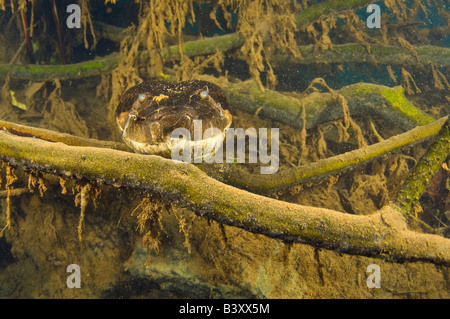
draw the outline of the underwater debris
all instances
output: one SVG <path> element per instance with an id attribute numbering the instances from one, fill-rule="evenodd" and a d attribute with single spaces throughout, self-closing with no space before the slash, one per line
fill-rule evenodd
<path id="1" fill-rule="evenodd" d="M 432 73 L 434 82 L 434 86 L 436 89 L 443 90 L 450 90 L 450 84 L 444 74 L 443 75 L 437 67 L 436 64 L 432 63 L 431 65 L 432 69 Z"/>
<path id="2" fill-rule="evenodd" d="M 96 200 L 100 193 L 100 188 L 96 187 L 91 183 L 87 182 L 81 183 L 79 182 L 75 185 L 74 192 L 77 192 L 75 199 L 75 206 L 80 206 L 80 214 L 79 223 L 77 228 L 78 236 L 79 241 L 82 241 L 83 233 L 83 227 L 86 209 L 90 199 L 94 205 L 95 210 L 97 206 Z"/>
<path id="3" fill-rule="evenodd" d="M 161 240 L 161 236 L 166 233 L 166 231 L 162 223 L 162 217 L 161 210 L 165 206 L 156 196 L 152 196 L 148 193 L 142 200 L 140 204 L 132 211 L 131 215 L 133 215 L 137 212 L 137 216 L 138 223 L 137 227 L 140 233 L 144 234 L 143 239 L 143 244 L 147 247 L 147 251 L 151 249 L 155 250 L 156 253 L 158 253 Z"/>
<path id="4" fill-rule="evenodd" d="M 412 95 L 416 93 L 420 93 L 421 92 L 419 88 L 417 86 L 412 76 L 408 71 L 403 68 L 402 67 L 401 71 L 403 82 L 402 86 L 405 88 L 405 91 L 407 95 Z M 414 90 L 413 88 L 414 86 Z"/>
<path id="5" fill-rule="evenodd" d="M 7 190 L 6 205 L 6 224 L 2 229 L 0 232 L 0 237 L 2 237 L 3 236 L 5 231 L 11 228 L 12 223 L 11 220 L 11 193 L 13 189 L 12 184 L 19 179 L 17 177 L 14 173 L 14 169 L 11 165 L 6 165 L 6 183 L 5 185 Z"/>
<path id="6" fill-rule="evenodd" d="M 28 175 L 28 188 L 29 192 L 33 193 L 37 186 L 37 188 L 42 198 L 44 194 L 47 189 L 44 179 L 41 173 L 39 172 L 30 172 Z"/>
<path id="7" fill-rule="evenodd" d="M 53 81 L 55 86 L 54 90 L 50 94 L 46 102 L 45 109 L 43 115 L 44 119 L 48 122 L 51 128 L 60 131 L 83 137 L 89 137 L 89 130 L 85 121 L 81 117 L 76 110 L 76 107 L 72 103 L 64 101 L 61 97 L 61 83 L 58 79 Z"/>

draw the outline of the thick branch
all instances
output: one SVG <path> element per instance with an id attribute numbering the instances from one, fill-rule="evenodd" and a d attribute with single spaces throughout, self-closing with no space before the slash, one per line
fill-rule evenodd
<path id="1" fill-rule="evenodd" d="M 179 163 L 156 156 L 148 156 L 123 152 L 114 150 L 85 147 L 76 147 L 13 135 L 7 132 L 0 132 L 0 157 L 12 165 L 31 168 L 35 170 L 68 176 L 73 175 L 115 185 L 147 189 L 162 194 L 167 200 L 190 207 L 197 214 L 226 224 L 287 241 L 306 243 L 347 253 L 375 256 L 386 256 L 398 260 L 425 260 L 437 263 L 450 263 L 450 240 L 434 235 L 423 235 L 408 231 L 402 215 L 389 207 L 369 216 L 350 215 L 326 209 L 304 206 L 282 202 L 237 189 L 213 179 L 191 164 Z"/>
<path id="2" fill-rule="evenodd" d="M 11 64 L 0 64 L 0 75 L 5 76 L 9 74 L 11 78 L 37 81 L 41 81 L 55 79 L 65 80 L 66 79 L 74 79 L 88 77 L 108 73 L 118 66 L 120 58 L 119 54 L 114 53 L 103 58 L 74 64 L 60 65 L 41 65 L 31 64 L 27 65 Z"/>
<path id="3" fill-rule="evenodd" d="M 13 78 L 40 81 L 56 78 L 61 79 L 74 79 L 88 77 L 108 73 L 118 66 L 120 58 L 116 52 L 105 57 L 75 64 L 61 65 L 34 65 L 0 64 L 0 75 L 6 76 L 8 74 Z M 302 57 L 298 58 L 283 54 L 277 54 L 270 58 L 276 63 L 296 63 L 300 64 L 323 63 L 346 63 L 350 62 L 373 63 L 373 61 L 362 46 L 358 44 L 335 45 L 334 50 L 330 50 L 320 53 L 314 52 L 313 45 L 299 46 Z M 211 54 L 217 50 L 226 52 L 226 51 L 238 48 L 243 44 L 243 39 L 237 33 L 185 42 L 183 46 L 183 51 L 188 57 Z M 407 49 L 391 46 L 371 45 L 371 54 L 379 64 L 400 65 L 407 65 L 416 64 L 414 58 Z M 433 46 L 417 46 L 415 48 L 421 61 L 425 63 L 433 63 L 442 67 L 450 66 L 450 49 Z M 171 46 L 163 51 L 163 55 L 168 61 L 179 58 L 178 46 Z M 143 52 L 139 59 L 143 64 L 148 62 L 148 52 Z"/>
<path id="4" fill-rule="evenodd" d="M 306 112 L 306 129 L 314 127 L 321 123 L 329 122 L 342 117 L 342 106 L 335 101 L 331 93 L 314 93 L 304 97 L 301 100 L 276 91 L 269 90 L 261 91 L 255 81 L 247 80 L 224 88 L 230 101 L 230 104 L 249 113 L 254 113 L 260 108 L 259 115 L 283 122 L 294 127 L 302 128 L 301 112 L 304 105 Z M 380 85 L 365 83 L 359 83 L 347 86 L 335 92 L 341 95 L 347 99 L 350 113 L 360 116 L 377 116 L 386 120 L 405 130 L 421 125 L 432 123 L 434 119 L 414 106 L 404 95 L 404 90 L 400 86 L 392 88 Z"/>

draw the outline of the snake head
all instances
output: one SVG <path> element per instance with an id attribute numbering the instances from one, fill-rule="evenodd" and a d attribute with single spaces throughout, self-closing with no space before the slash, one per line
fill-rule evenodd
<path id="1" fill-rule="evenodd" d="M 136 151 L 142 153 L 169 153 L 171 147 L 169 142 L 172 132 L 178 128 L 186 128 L 194 137 L 194 122 L 200 120 L 202 124 L 202 135 L 208 128 L 216 128 L 223 133 L 231 124 L 232 118 L 224 91 L 217 85 L 204 81 L 192 80 L 176 83 L 170 83 L 159 81 L 145 81 L 130 89 L 123 95 L 116 111 L 116 118 L 118 126 L 126 143 Z M 158 149 L 165 150 L 164 152 L 158 152 Z"/>

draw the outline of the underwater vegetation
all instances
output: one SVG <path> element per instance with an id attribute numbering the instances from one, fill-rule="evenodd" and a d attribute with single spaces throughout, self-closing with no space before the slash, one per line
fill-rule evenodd
<path id="1" fill-rule="evenodd" d="M 450 7 L 445 0 L 326 1 L 248 0 L 183 1 L 179 0 L 85 1 L 0 0 L 1 41 L 8 44 L 0 47 L 0 158 L 2 162 L 2 212 L 0 219 L 0 297 L 210 297 L 305 298 L 338 297 L 448 297 L 450 253 L 450 123 L 448 117 L 450 110 Z M 266 163 L 252 163 L 249 159 L 208 163 L 179 163 L 160 156 L 136 154 L 124 143 L 116 122 L 116 110 L 125 92 L 145 80 L 172 82 L 201 79 L 218 85 L 227 97 L 233 119 L 231 128 L 279 130 L 279 168 L 274 174 L 260 174 Z M 364 278 L 368 264 L 380 264 L 384 280 L 380 291 L 368 290 Z M 66 267 L 71 264 L 81 265 L 84 289 L 66 289 Z M 25 269 L 34 279 L 16 276 Z M 161 93 L 156 102 L 169 97 Z M 274 147 L 273 139 L 266 147 Z"/>

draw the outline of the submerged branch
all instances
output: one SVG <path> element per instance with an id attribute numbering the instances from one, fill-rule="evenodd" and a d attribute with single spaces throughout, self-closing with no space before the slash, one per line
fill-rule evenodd
<path id="1" fill-rule="evenodd" d="M 254 80 L 248 80 L 227 87 L 223 87 L 232 105 L 249 113 L 254 113 L 260 108 L 259 115 L 283 122 L 293 127 L 302 128 L 301 113 L 303 104 L 306 111 L 306 128 L 309 129 L 323 123 L 335 120 L 342 117 L 342 106 L 336 102 L 332 93 L 313 93 L 298 99 L 279 92 L 266 89 L 263 93 Z M 404 95 L 404 89 L 399 86 L 392 88 L 385 86 L 367 83 L 357 83 L 335 91 L 347 100 L 350 113 L 360 116 L 377 116 L 405 130 L 421 125 L 432 123 L 434 119 L 414 106 Z"/>
<path id="2" fill-rule="evenodd" d="M 295 22 L 298 27 L 302 27 L 309 24 L 322 17 L 344 11 L 358 9 L 362 7 L 370 5 L 374 1 L 366 0 L 348 0 L 344 1 L 340 0 L 327 0 L 310 6 L 304 10 L 299 13 L 295 18 Z"/>
<path id="3" fill-rule="evenodd" d="M 394 200 L 396 207 L 406 216 L 411 216 L 411 209 L 418 201 L 420 197 L 425 190 L 429 182 L 436 173 L 442 164 L 450 154 L 450 122 L 447 120 L 442 127 L 434 144 L 430 147 L 425 155 L 421 159 L 403 185 Z"/>
<path id="4" fill-rule="evenodd" d="M 74 64 L 62 65 L 36 65 L 0 64 L 0 75 L 5 76 L 9 74 L 11 78 L 28 80 L 41 81 L 53 79 L 67 80 L 68 79 L 76 79 L 104 74 L 112 71 L 119 65 L 120 57 L 116 52 L 107 56 L 89 61 Z M 240 46 L 243 44 L 243 39 L 235 33 L 222 36 L 206 38 L 187 42 L 182 47 L 184 54 L 191 57 L 194 56 L 211 54 L 217 51 L 227 51 Z M 179 48 L 177 44 L 164 49 L 162 54 L 165 59 L 170 60 L 179 58 Z M 139 58 L 140 64 L 148 63 L 149 57 L 148 52 L 141 52 Z"/>
<path id="5" fill-rule="evenodd" d="M 104 141 L 82 137 L 77 136 L 65 133 L 58 132 L 41 128 L 32 127 L 14 123 L 0 120 L 0 130 L 9 132 L 13 134 L 21 136 L 38 138 L 44 140 L 52 142 L 59 142 L 63 143 L 67 145 L 76 146 L 80 146 L 105 148 L 109 148 L 126 151 L 130 149 L 123 143 L 121 143 L 110 141 Z"/>
<path id="6" fill-rule="evenodd" d="M 58 65 L 43 65 L 31 64 L 27 65 L 11 64 L 0 64 L 0 76 L 4 76 L 8 75 L 14 79 L 18 79 L 38 81 L 42 81 L 56 79 L 64 80 L 69 79 L 76 79 L 99 75 L 111 72 L 113 70 L 118 66 L 120 58 L 119 54 L 114 53 L 105 57 L 89 61 L 74 64 Z"/>
<path id="7" fill-rule="evenodd" d="M 373 64 L 375 60 L 379 64 L 398 66 L 406 66 L 417 65 L 417 59 L 408 49 L 400 47 L 376 44 L 370 44 L 370 54 L 367 53 L 367 49 L 363 45 L 355 43 L 334 45 L 333 49 L 320 52 L 316 51 L 314 45 L 297 46 L 302 57 L 295 57 L 291 55 L 279 53 L 273 54 L 270 58 L 274 63 L 279 65 L 300 64 L 306 65 L 310 64 L 323 63 L 329 64 L 333 63 L 337 64 L 354 63 L 366 63 Z M 420 61 L 426 64 L 433 63 L 440 67 L 446 67 L 450 66 L 450 48 L 428 45 L 414 46 Z"/>
<path id="8" fill-rule="evenodd" d="M 352 254 L 387 257 L 394 260 L 423 260 L 438 263 L 450 264 L 450 240 L 435 235 L 419 234 L 407 230 L 405 221 L 401 213 L 388 206 L 369 216 L 350 215 L 327 209 L 305 206 L 283 202 L 244 191 L 222 183 L 210 177 L 192 164 L 178 163 L 156 156 L 136 154 L 107 149 L 68 146 L 61 143 L 51 143 L 41 140 L 18 136 L 5 132 L 0 132 L 0 158 L 12 165 L 64 176 L 75 176 L 123 187 L 146 189 L 160 194 L 169 201 L 191 208 L 196 214 L 225 224 L 286 241 L 303 243 Z"/>
<path id="9" fill-rule="evenodd" d="M 119 65 L 120 57 L 116 52 L 105 57 L 75 64 L 59 65 L 36 65 L 0 64 L 0 76 L 5 76 L 9 74 L 11 78 L 38 81 L 42 81 L 56 78 L 61 80 L 82 78 L 109 73 Z M 277 54 L 270 58 L 276 63 L 282 64 L 291 63 L 305 64 L 320 63 L 347 63 L 351 62 L 374 63 L 361 44 L 344 44 L 335 46 L 333 51 L 329 50 L 319 54 L 314 51 L 313 45 L 299 46 L 302 57 L 296 58 L 289 55 Z M 183 43 L 183 53 L 189 57 L 212 54 L 218 50 L 224 52 L 238 48 L 243 45 L 243 40 L 236 32 L 228 35 L 206 38 Z M 371 45 L 371 54 L 379 64 L 404 65 L 416 64 L 414 58 L 407 49 L 393 46 Z M 425 63 L 434 63 L 439 66 L 444 67 L 450 66 L 450 49 L 433 46 L 414 46 L 420 60 Z M 178 46 L 171 46 L 163 50 L 163 56 L 168 60 L 179 59 Z M 148 53 L 143 51 L 138 59 L 143 63 L 148 63 Z"/>
<path id="10" fill-rule="evenodd" d="M 359 164 L 384 156 L 396 150 L 411 146 L 415 144 L 433 137 L 437 134 L 448 117 L 445 117 L 430 124 L 418 127 L 402 134 L 397 135 L 381 142 L 374 144 L 342 154 L 327 158 L 307 165 L 289 168 L 281 170 L 277 173 L 270 175 L 252 174 L 244 169 L 237 169 L 235 165 L 231 169 L 229 165 L 220 165 L 222 171 L 220 174 L 218 169 L 209 169 L 208 173 L 212 176 L 234 186 L 253 191 L 262 193 L 286 187 L 319 178 L 345 170 L 352 168 Z M 408 192 L 405 196 L 410 195 Z"/>

